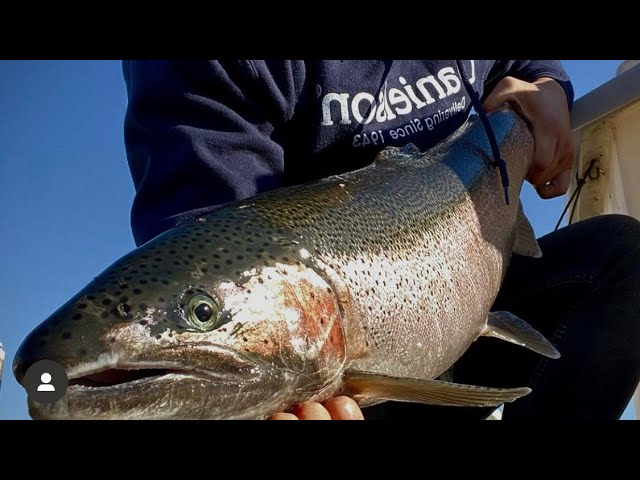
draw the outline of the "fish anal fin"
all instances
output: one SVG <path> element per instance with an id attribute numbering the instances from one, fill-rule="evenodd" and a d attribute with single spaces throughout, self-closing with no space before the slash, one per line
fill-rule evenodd
<path id="1" fill-rule="evenodd" d="M 556 359 L 560 357 L 560 353 L 545 337 L 526 322 L 510 312 L 502 311 L 496 311 L 489 314 L 487 326 L 482 335 L 497 338 L 519 345 L 549 358 Z"/>

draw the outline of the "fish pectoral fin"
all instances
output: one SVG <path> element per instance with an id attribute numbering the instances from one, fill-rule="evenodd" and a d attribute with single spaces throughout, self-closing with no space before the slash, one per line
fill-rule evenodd
<path id="1" fill-rule="evenodd" d="M 443 381 L 396 377 L 370 372 L 347 370 L 344 375 L 345 393 L 355 398 L 376 399 L 419 403 L 448 406 L 496 406 L 513 401 L 531 392 L 527 387 L 504 389 L 483 387 L 445 382 Z"/>
<path id="2" fill-rule="evenodd" d="M 482 335 L 501 339 L 521 346 L 547 357 L 554 359 L 560 358 L 560 353 L 545 337 L 526 322 L 510 312 L 502 311 L 496 311 L 489 314 L 486 328 Z"/>
<path id="3" fill-rule="evenodd" d="M 515 233 L 515 241 L 513 249 L 513 252 L 520 255 L 538 258 L 542 257 L 542 252 L 536 239 L 534 230 L 525 214 L 522 206 L 522 202 L 519 202 Z"/>

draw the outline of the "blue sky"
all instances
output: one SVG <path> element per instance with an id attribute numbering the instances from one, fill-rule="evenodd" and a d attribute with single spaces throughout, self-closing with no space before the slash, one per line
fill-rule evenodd
<path id="1" fill-rule="evenodd" d="M 31 330 L 115 260 L 135 247 L 129 224 L 129 214 L 134 192 L 125 155 L 122 127 L 127 98 L 119 61 L 0 61 L 0 222 L 2 226 L 0 238 L 0 339 L 7 354 L 0 393 L 0 419 L 27 419 L 26 395 L 14 380 L 10 366 L 19 344 Z M 613 77 L 620 60 L 568 61 L 562 61 L 574 83 L 577 98 Z M 532 189 L 526 187 L 523 196 L 526 210 L 538 235 L 551 231 L 564 205 L 564 199 L 540 201 Z M 623 418 L 631 418 L 632 412 L 629 408 Z"/>

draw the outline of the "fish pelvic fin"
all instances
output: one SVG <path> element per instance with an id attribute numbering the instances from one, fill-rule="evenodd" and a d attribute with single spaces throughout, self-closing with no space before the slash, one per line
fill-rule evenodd
<path id="1" fill-rule="evenodd" d="M 523 320 L 510 312 L 502 311 L 496 311 L 489 314 L 486 328 L 482 335 L 501 339 L 521 346 L 547 357 L 554 359 L 560 358 L 560 354 L 556 348 L 539 332 Z"/>
<path id="2" fill-rule="evenodd" d="M 346 370 L 344 376 L 345 394 L 351 396 L 357 401 L 366 400 L 362 403 L 371 404 L 371 399 L 420 403 L 433 405 L 454 406 L 473 406 L 477 407 L 490 406 L 497 406 L 505 403 L 509 403 L 531 392 L 528 387 L 502 389 L 452 383 L 438 380 L 430 380 L 389 376 L 373 372 Z"/>
<path id="3" fill-rule="evenodd" d="M 520 255 L 538 258 L 542 257 L 542 252 L 535 236 L 534 230 L 525 214 L 522 206 L 522 202 L 519 201 L 515 233 L 515 240 L 513 250 L 513 252 Z"/>

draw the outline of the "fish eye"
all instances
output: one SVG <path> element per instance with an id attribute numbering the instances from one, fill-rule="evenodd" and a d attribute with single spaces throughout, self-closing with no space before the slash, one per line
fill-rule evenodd
<path id="1" fill-rule="evenodd" d="M 186 312 L 186 317 L 189 323 L 198 329 L 204 331 L 212 330 L 217 326 L 220 310 L 214 299 L 201 293 L 192 297 L 188 302 Z"/>

